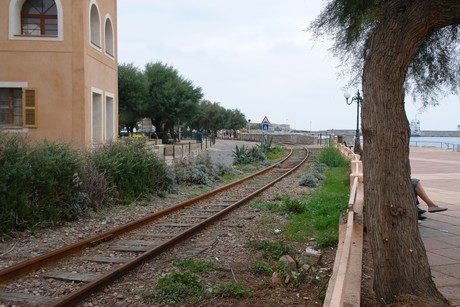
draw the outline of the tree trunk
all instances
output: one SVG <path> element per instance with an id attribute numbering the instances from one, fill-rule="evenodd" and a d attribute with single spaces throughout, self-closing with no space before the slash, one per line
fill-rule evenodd
<path id="1" fill-rule="evenodd" d="M 449 305 L 433 283 L 425 248 L 419 233 L 416 207 L 410 179 L 409 147 L 410 131 L 404 107 L 404 84 L 409 65 L 423 42 L 430 34 L 444 26 L 450 24 L 456 18 L 453 7 L 459 6 L 458 1 L 448 0 L 441 1 L 427 0 L 392 0 L 382 3 L 383 10 L 379 25 L 370 42 L 370 51 L 365 61 L 363 76 L 363 88 L 362 121 L 363 141 L 364 185 L 366 224 L 373 256 L 374 280 L 374 289 L 378 298 L 384 303 L 388 304 L 396 301 L 398 295 L 409 294 L 425 298 L 430 305 L 436 306 Z"/>

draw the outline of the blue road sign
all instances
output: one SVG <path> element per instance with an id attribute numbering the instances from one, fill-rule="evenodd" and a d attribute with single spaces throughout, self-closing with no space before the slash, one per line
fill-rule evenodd
<path id="1" fill-rule="evenodd" d="M 262 130 L 264 131 L 268 131 L 269 129 L 269 124 L 267 123 L 263 123 L 262 126 Z"/>

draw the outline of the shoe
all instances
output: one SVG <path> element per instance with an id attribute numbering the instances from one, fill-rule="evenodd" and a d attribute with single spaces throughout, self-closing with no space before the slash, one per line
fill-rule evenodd
<path id="1" fill-rule="evenodd" d="M 418 220 L 418 224 L 421 224 L 421 222 L 422 221 Z"/>
<path id="2" fill-rule="evenodd" d="M 424 216 L 420 214 L 418 214 L 418 220 L 423 220 L 427 218 L 427 217 Z"/>
<path id="3" fill-rule="evenodd" d="M 426 213 L 426 210 L 425 210 L 418 208 L 418 213 L 421 214 Z"/>
<path id="4" fill-rule="evenodd" d="M 430 207 L 428 208 L 428 212 L 431 213 L 440 212 L 448 210 L 447 208 L 437 207 L 437 206 L 435 207 Z"/>

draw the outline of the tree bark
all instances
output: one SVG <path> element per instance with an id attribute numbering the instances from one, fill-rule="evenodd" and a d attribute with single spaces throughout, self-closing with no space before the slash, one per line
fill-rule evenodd
<path id="1" fill-rule="evenodd" d="M 418 227 L 417 211 L 411 185 L 411 175 L 409 157 L 409 148 L 410 130 L 404 107 L 404 84 L 408 68 L 423 41 L 435 31 L 450 24 L 459 23 L 460 1 L 446 0 L 390 0 L 384 1 L 379 25 L 370 42 L 370 50 L 366 58 L 363 73 L 363 91 L 362 118 L 365 210 L 368 231 L 373 258 L 374 278 L 374 289 L 378 298 L 385 304 L 394 303 L 399 295 L 408 294 L 426 298 L 427 302 L 434 306 L 449 305 L 433 283 L 425 248 L 421 239 Z"/>

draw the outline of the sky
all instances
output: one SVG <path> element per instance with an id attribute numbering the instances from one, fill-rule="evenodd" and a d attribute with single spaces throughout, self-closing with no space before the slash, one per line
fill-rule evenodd
<path id="1" fill-rule="evenodd" d="M 329 50 L 333 43 L 326 39 L 314 40 L 311 32 L 305 30 L 319 14 L 325 1 L 299 0 L 280 1 L 268 0 L 134 0 L 118 0 L 118 60 L 120 64 L 131 63 L 142 70 L 147 63 L 161 62 L 175 68 L 181 76 L 193 82 L 194 86 L 201 88 L 205 99 L 219 104 L 227 109 L 238 109 L 253 123 L 260 123 L 266 115 L 271 123 L 288 124 L 294 130 L 356 129 L 356 104 L 349 105 L 345 104 L 344 92 L 355 94 L 359 88 L 346 88 L 350 77 L 339 78 L 340 63 Z M 423 112 L 419 111 L 420 105 L 415 104 L 410 97 L 406 97 L 406 112 L 409 121 L 416 119 L 420 121 L 421 130 L 456 130 L 460 122 L 460 97 L 449 96 L 439 100 L 440 106 L 429 107 Z"/>

